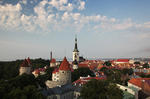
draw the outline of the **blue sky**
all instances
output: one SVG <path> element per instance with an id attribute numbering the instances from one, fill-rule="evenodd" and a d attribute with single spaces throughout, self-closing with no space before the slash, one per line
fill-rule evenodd
<path id="1" fill-rule="evenodd" d="M 72 59 L 72 53 L 74 46 L 74 38 L 77 33 L 78 41 L 78 47 L 81 55 L 88 58 L 105 58 L 144 57 L 149 57 L 150 55 L 150 17 L 150 1 L 148 0 L 2 0 L 0 3 L 0 60 L 8 60 L 23 59 L 28 57 L 35 58 L 39 58 L 39 57 L 47 59 L 49 58 L 50 51 L 53 51 L 53 56 L 56 58 L 62 58 L 65 56 Z"/>

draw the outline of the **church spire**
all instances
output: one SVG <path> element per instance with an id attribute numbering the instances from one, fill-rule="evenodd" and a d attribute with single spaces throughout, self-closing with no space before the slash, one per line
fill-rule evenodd
<path id="1" fill-rule="evenodd" d="M 74 52 L 80 52 L 78 51 L 77 42 L 77 37 L 75 37 L 75 43 Z"/>

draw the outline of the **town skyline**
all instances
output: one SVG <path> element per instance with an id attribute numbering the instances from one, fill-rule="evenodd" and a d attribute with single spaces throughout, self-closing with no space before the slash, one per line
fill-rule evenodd
<path id="1" fill-rule="evenodd" d="M 33 0 L 27 0 L 17 1 L 19 0 L 12 1 L 6 0 L 2 0 L 0 3 L 0 52 L 0 61 L 6 61 L 10 60 L 23 59 L 29 57 L 34 59 L 39 58 L 49 59 L 51 50 L 53 53 L 53 57 L 58 58 L 62 58 L 65 56 L 72 59 L 72 52 L 74 48 L 74 38 L 77 33 L 78 44 L 78 48 L 80 52 L 80 56 L 87 58 L 124 58 L 145 57 L 149 57 L 150 48 L 149 44 L 150 40 L 150 22 L 149 18 L 150 16 L 149 5 L 150 1 L 146 0 L 129 0 L 123 1 L 117 0 L 113 1 L 99 0 L 92 1 L 88 0 Z"/>

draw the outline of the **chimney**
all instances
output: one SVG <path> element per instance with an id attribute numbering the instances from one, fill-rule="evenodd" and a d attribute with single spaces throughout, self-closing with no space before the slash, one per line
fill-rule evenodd
<path id="1" fill-rule="evenodd" d="M 52 50 L 50 53 L 50 60 L 52 60 Z"/>

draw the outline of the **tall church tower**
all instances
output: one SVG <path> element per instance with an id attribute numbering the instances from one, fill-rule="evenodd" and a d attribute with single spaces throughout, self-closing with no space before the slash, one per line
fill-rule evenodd
<path id="1" fill-rule="evenodd" d="M 79 52 L 77 46 L 77 38 L 75 38 L 75 45 L 73 53 L 73 61 L 77 60 L 75 61 L 79 62 Z"/>

